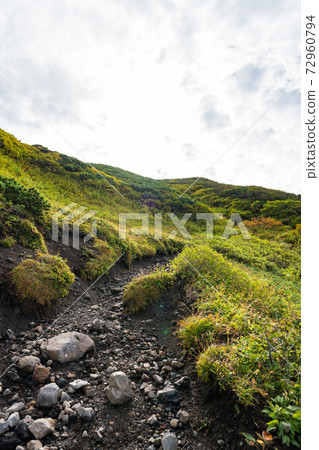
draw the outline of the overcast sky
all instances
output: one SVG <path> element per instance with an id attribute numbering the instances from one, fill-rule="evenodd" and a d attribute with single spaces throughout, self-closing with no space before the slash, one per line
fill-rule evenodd
<path id="1" fill-rule="evenodd" d="M 153 178 L 172 178 L 204 175 L 216 181 L 244 185 L 258 185 L 299 193 L 300 101 L 299 79 L 300 65 L 300 3 L 295 0 L 71 0 L 40 1 L 0 0 L 0 74 L 27 99 L 42 116 L 72 145 L 73 149 L 0 76 L 0 126 L 24 142 L 43 145 L 86 161 L 110 164 Z M 232 143 L 264 112 L 271 107 L 232 148 L 223 155 Z"/>

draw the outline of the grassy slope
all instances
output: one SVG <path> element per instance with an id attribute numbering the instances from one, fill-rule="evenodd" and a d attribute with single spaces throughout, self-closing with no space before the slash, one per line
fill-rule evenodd
<path id="1" fill-rule="evenodd" d="M 193 314 L 181 324 L 180 332 L 185 344 L 196 354 L 198 371 L 205 380 L 213 375 L 222 387 L 233 389 L 242 403 L 249 404 L 264 398 L 269 399 L 287 390 L 290 394 L 289 401 L 298 405 L 298 392 L 300 309 L 299 304 L 300 250 L 300 230 L 263 219 L 247 222 L 253 237 L 247 242 L 239 236 L 226 240 L 217 237 L 206 242 L 199 222 L 189 223 L 198 238 L 186 246 L 181 256 L 173 262 L 170 273 L 156 273 L 135 281 L 128 287 L 124 298 L 127 309 L 133 311 L 162 296 L 167 287 L 180 280 L 197 296 Z M 168 235 L 174 227 L 165 219 L 162 242 L 151 237 L 129 234 L 126 241 L 119 240 L 117 228 L 119 212 L 205 212 L 220 211 L 227 214 L 234 210 L 240 211 L 245 219 L 260 215 L 267 202 L 289 202 L 298 207 L 292 210 L 294 224 L 298 218 L 299 196 L 258 187 L 243 187 L 221 184 L 201 178 L 181 199 L 177 198 L 195 179 L 171 180 L 153 180 L 108 165 L 96 164 L 96 169 L 75 159 L 43 147 L 24 144 L 0 129 L 0 175 L 14 178 L 27 187 L 35 187 L 51 204 L 45 223 L 38 223 L 29 216 L 24 218 L 23 213 L 0 197 L 0 214 L 3 225 L 0 229 L 0 238 L 5 237 L 7 245 L 10 241 L 10 230 L 18 224 L 29 227 L 23 244 L 44 249 L 40 232 L 49 239 L 52 213 L 72 202 L 97 211 L 98 225 L 98 237 L 83 250 L 91 259 L 82 275 L 92 280 L 125 250 L 130 259 L 159 252 L 173 252 L 181 249 L 185 243 L 181 239 L 169 240 Z M 214 228 L 219 236 L 226 222 L 221 222 Z M 276 203 L 274 211 L 280 212 L 281 203 Z M 125 198 L 116 193 L 114 186 Z"/>

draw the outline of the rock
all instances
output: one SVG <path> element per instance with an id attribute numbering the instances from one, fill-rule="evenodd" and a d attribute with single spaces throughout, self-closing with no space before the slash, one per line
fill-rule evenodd
<path id="1" fill-rule="evenodd" d="M 50 418 L 44 418 L 42 419 L 38 419 L 33 422 L 29 427 L 30 432 L 33 434 L 36 439 L 41 439 L 43 438 L 55 430 L 55 420 L 54 420 Z"/>
<path id="2" fill-rule="evenodd" d="M 9 370 L 6 375 L 9 378 L 13 381 L 21 381 L 21 379 L 17 372 L 13 370 Z"/>
<path id="3" fill-rule="evenodd" d="M 173 368 L 178 370 L 179 369 L 183 368 L 184 366 L 185 365 L 181 362 L 176 360 L 173 360 L 171 364 L 171 365 Z"/>
<path id="4" fill-rule="evenodd" d="M 34 369 L 32 377 L 34 380 L 41 384 L 45 383 L 50 374 L 50 368 L 37 364 Z"/>
<path id="5" fill-rule="evenodd" d="M 223 446 L 225 443 L 226 442 L 222 439 L 218 439 L 217 442 L 217 443 L 219 446 Z"/>
<path id="6" fill-rule="evenodd" d="M 18 368 L 23 371 L 31 374 L 33 371 L 36 365 L 39 365 L 41 361 L 40 360 L 38 357 L 29 355 L 31 356 L 24 356 L 19 359 L 18 364 Z"/>
<path id="7" fill-rule="evenodd" d="M 77 390 L 84 387 L 85 386 L 89 385 L 89 383 L 87 381 L 79 379 L 76 379 L 70 383 L 69 386 L 70 386 L 75 390 Z"/>
<path id="8" fill-rule="evenodd" d="M 148 424 L 154 426 L 152 425 L 156 425 L 158 424 L 158 420 L 155 414 L 152 415 L 152 417 L 151 415 L 147 421 Z"/>
<path id="9" fill-rule="evenodd" d="M 110 375 L 109 385 L 107 389 L 107 395 L 110 402 L 114 405 L 121 405 L 131 400 L 133 396 L 133 390 L 132 392 L 130 381 L 127 375 L 124 372 L 118 371 L 117 372 L 113 372 L 111 376 Z"/>
<path id="10" fill-rule="evenodd" d="M 178 392 L 172 385 L 168 385 L 163 389 L 158 391 L 157 396 L 157 400 L 161 403 L 171 403 L 175 404 L 180 402 L 180 396 Z"/>
<path id="11" fill-rule="evenodd" d="M 42 446 L 42 445 L 41 441 L 37 440 L 31 440 L 31 441 L 27 443 L 27 450 L 35 450 L 44 448 Z"/>
<path id="12" fill-rule="evenodd" d="M 83 430 L 82 437 L 83 438 L 87 438 L 88 434 L 89 433 L 85 430 L 84 432 Z"/>
<path id="13" fill-rule="evenodd" d="M 22 442 L 19 438 L 19 437 L 14 435 L 8 436 L 9 435 L 5 436 L 0 436 L 0 449 L 3 450 L 15 450 L 17 446 L 17 445 L 22 444 Z"/>
<path id="14" fill-rule="evenodd" d="M 60 390 L 56 383 L 50 383 L 40 389 L 38 394 L 37 401 L 38 406 L 42 407 L 49 408 L 56 404 L 58 400 Z"/>
<path id="15" fill-rule="evenodd" d="M 183 377 L 174 382 L 175 386 L 181 388 L 188 388 L 190 385 L 190 380 L 188 376 L 183 376 Z"/>
<path id="16" fill-rule="evenodd" d="M 23 442 L 27 442 L 34 438 L 33 437 L 33 436 L 29 430 L 28 425 L 25 421 L 26 420 L 22 420 L 22 421 L 18 423 L 15 429 L 15 433 Z"/>
<path id="17" fill-rule="evenodd" d="M 18 402 L 16 403 L 15 403 L 5 410 L 5 412 L 10 414 L 16 412 L 23 411 L 21 410 L 25 409 L 25 404 L 22 402 Z"/>
<path id="18" fill-rule="evenodd" d="M 153 378 L 156 385 L 162 385 L 164 381 L 163 378 L 156 374 L 155 374 Z"/>
<path id="19" fill-rule="evenodd" d="M 63 391 L 62 390 L 61 399 L 62 404 L 65 401 L 70 401 L 71 399 L 70 395 Z"/>
<path id="20" fill-rule="evenodd" d="M 58 362 L 63 363 L 71 361 L 75 361 L 79 359 L 86 353 L 94 349 L 94 344 L 93 340 L 84 334 L 76 332 L 67 332 L 56 336 L 41 344 L 41 351 L 48 356 L 53 360 Z"/>
<path id="21" fill-rule="evenodd" d="M 6 433 L 9 429 L 9 424 L 7 420 L 5 422 L 4 419 L 0 419 L 0 435 L 2 435 Z"/>
<path id="22" fill-rule="evenodd" d="M 69 416 L 68 414 L 64 414 L 61 419 L 62 425 L 68 425 L 69 423 Z"/>
<path id="23" fill-rule="evenodd" d="M 183 425 L 185 425 L 189 423 L 189 413 L 183 410 L 181 410 L 177 413 L 177 417 Z"/>
<path id="24" fill-rule="evenodd" d="M 100 430 L 95 430 L 93 433 L 93 438 L 95 442 L 103 442 L 103 436 Z"/>
<path id="25" fill-rule="evenodd" d="M 11 414 L 7 420 L 8 423 L 10 428 L 12 428 L 16 426 L 20 421 L 20 416 L 18 412 L 15 412 Z"/>
<path id="26" fill-rule="evenodd" d="M 105 326 L 105 322 L 103 320 L 99 319 L 94 319 L 93 322 L 90 327 L 89 326 L 90 331 L 102 332 Z"/>
<path id="27" fill-rule="evenodd" d="M 171 428 L 176 429 L 178 428 L 179 424 L 179 420 L 177 419 L 171 419 L 170 424 Z"/>
<path id="28" fill-rule="evenodd" d="M 89 421 L 88 422 L 93 420 L 95 413 L 93 409 L 94 408 L 89 407 L 87 408 L 82 406 L 78 406 L 76 409 L 76 411 L 80 418 L 85 421 Z"/>
<path id="29" fill-rule="evenodd" d="M 162 444 L 163 450 L 177 450 L 178 448 L 178 440 L 175 434 L 173 433 L 165 433 L 162 439 Z"/>

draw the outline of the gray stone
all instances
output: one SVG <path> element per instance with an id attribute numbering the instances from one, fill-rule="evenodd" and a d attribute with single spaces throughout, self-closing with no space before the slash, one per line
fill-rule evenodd
<path id="1" fill-rule="evenodd" d="M 60 389 L 57 385 L 56 383 L 51 383 L 47 385 L 46 385 L 40 389 L 38 394 L 37 401 L 38 406 L 47 408 L 51 407 L 57 403 L 59 396 Z"/>
<path id="2" fill-rule="evenodd" d="M 175 434 L 173 433 L 165 433 L 162 439 L 162 444 L 163 450 L 177 450 L 178 448 L 178 440 Z"/>
<path id="3" fill-rule="evenodd" d="M 81 419 L 88 422 L 93 420 L 95 413 L 93 409 L 94 408 L 88 407 L 79 406 L 75 408 L 74 408 Z"/>
<path id="4" fill-rule="evenodd" d="M 39 366 L 41 362 L 39 358 L 35 356 L 30 356 L 32 355 L 28 356 L 24 356 L 19 359 L 18 364 L 18 368 L 23 371 L 31 374 L 38 363 Z"/>
<path id="5" fill-rule="evenodd" d="M 69 416 L 68 414 L 64 414 L 61 419 L 62 425 L 68 425 L 69 423 Z"/>
<path id="6" fill-rule="evenodd" d="M 89 385 L 89 383 L 87 381 L 79 379 L 75 379 L 75 380 L 68 384 L 74 389 L 77 390 L 83 388 L 85 386 Z"/>
<path id="7" fill-rule="evenodd" d="M 13 381 L 21 381 L 21 379 L 17 372 L 14 370 L 9 370 L 6 375 L 7 375 L 7 377 L 11 379 Z"/>
<path id="8" fill-rule="evenodd" d="M 18 412 L 13 412 L 9 417 L 7 421 L 8 421 L 9 425 L 11 428 L 16 426 L 20 421 L 20 416 Z"/>
<path id="9" fill-rule="evenodd" d="M 48 356 L 53 360 L 58 362 L 63 363 L 71 361 L 75 361 L 79 359 L 86 353 L 94 349 L 94 344 L 93 340 L 84 334 L 76 332 L 67 332 L 56 336 L 41 344 L 41 351 Z"/>
<path id="10" fill-rule="evenodd" d="M 22 402 L 18 402 L 16 403 L 15 403 L 5 410 L 5 412 L 10 414 L 16 412 L 23 411 L 21 410 L 25 409 L 25 404 Z"/>
<path id="11" fill-rule="evenodd" d="M 114 405 L 121 405 L 131 400 L 133 396 L 133 390 L 132 392 L 130 381 L 127 375 L 124 372 L 118 371 L 113 373 L 110 377 L 109 384 L 107 391 L 107 395 L 110 402 Z"/>
<path id="12" fill-rule="evenodd" d="M 187 411 L 181 410 L 177 413 L 177 417 L 183 425 L 185 425 L 189 423 L 189 413 Z"/>
<path id="13" fill-rule="evenodd" d="M 155 414 L 151 415 L 153 416 L 150 416 L 148 420 L 147 419 L 147 423 L 152 426 L 153 426 L 157 424 L 158 424 L 158 420 Z"/>
<path id="14" fill-rule="evenodd" d="M 41 439 L 43 438 L 55 430 L 55 420 L 54 420 L 50 418 L 41 418 L 43 419 L 38 419 L 34 421 L 33 422 L 29 427 L 30 432 L 34 435 L 36 439 Z"/>
<path id="15" fill-rule="evenodd" d="M 178 392 L 172 385 L 169 385 L 158 391 L 157 396 L 157 400 L 161 403 L 171 403 L 175 404 L 180 402 L 180 396 Z"/>
<path id="16" fill-rule="evenodd" d="M 4 421 L 4 419 L 0 419 L 0 435 L 1 435 L 5 433 L 9 430 L 9 425 L 8 420 Z"/>

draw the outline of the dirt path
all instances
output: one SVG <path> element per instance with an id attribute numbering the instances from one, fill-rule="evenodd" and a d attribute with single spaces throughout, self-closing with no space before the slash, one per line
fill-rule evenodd
<path id="1" fill-rule="evenodd" d="M 186 313 L 180 293 L 176 292 L 134 317 L 126 317 L 122 311 L 122 293 L 125 285 L 142 270 L 146 272 L 155 269 L 157 265 L 167 264 L 168 258 L 162 257 L 136 262 L 129 271 L 120 265 L 112 269 L 110 274 L 104 277 L 67 312 L 44 337 L 48 338 L 67 331 L 77 331 L 90 336 L 94 341 L 96 349 L 76 362 L 61 364 L 54 362 L 51 366 L 51 381 L 55 381 L 64 391 L 69 392 L 74 403 L 82 402 L 85 407 L 94 407 L 95 416 L 92 422 L 84 422 L 71 414 L 69 423 L 63 425 L 59 419 L 56 424 L 56 433 L 43 439 L 41 443 L 51 449 L 111 449 L 115 450 L 154 449 L 159 447 L 164 430 L 170 430 L 176 434 L 179 441 L 179 449 L 229 449 L 248 448 L 241 435 L 241 431 L 253 432 L 256 427 L 254 420 L 255 411 L 242 411 L 236 414 L 235 403 L 229 394 L 221 393 L 199 382 L 194 371 L 194 361 L 181 350 L 179 340 L 174 334 L 178 321 Z M 38 347 L 33 351 L 29 344 L 40 335 L 41 328 L 46 329 L 60 312 L 57 308 L 47 320 L 18 320 L 20 331 L 14 330 L 15 337 L 4 335 L 1 340 L 0 347 L 1 360 L 0 365 L 1 372 L 12 362 L 12 358 L 22 353 L 38 355 Z M 26 412 L 35 418 L 44 416 L 58 418 L 63 407 L 59 404 L 48 411 L 41 411 L 34 403 L 39 386 L 30 376 L 19 371 L 20 380 L 14 382 L 6 376 L 2 380 L 2 391 L 11 390 L 10 396 L 0 395 L 0 411 L 14 402 L 21 401 L 30 406 Z M 110 374 L 115 370 L 120 370 L 126 373 L 133 383 L 134 396 L 131 402 L 121 406 L 112 406 L 105 393 Z M 172 383 L 178 391 L 182 400 L 176 405 L 160 405 L 156 398 L 156 392 L 162 387 L 154 382 L 154 375 Z M 88 284 L 76 279 L 69 296 L 63 301 L 63 310 L 87 288 Z M 87 396 L 81 389 L 70 393 L 69 384 L 75 378 L 88 381 L 93 388 Z M 180 409 L 189 412 L 189 424 L 185 426 L 173 420 Z M 156 422 L 153 426 L 146 422 L 155 413 Z M 43 364 L 48 360 L 39 355 Z"/>

